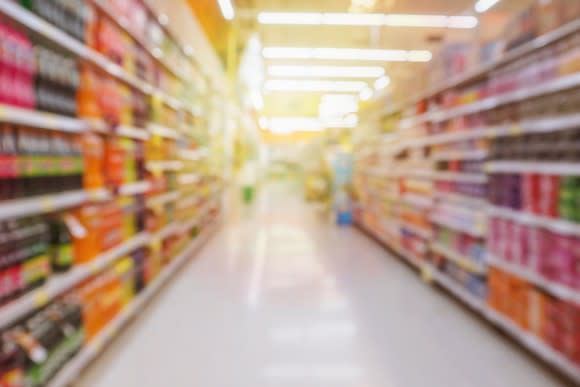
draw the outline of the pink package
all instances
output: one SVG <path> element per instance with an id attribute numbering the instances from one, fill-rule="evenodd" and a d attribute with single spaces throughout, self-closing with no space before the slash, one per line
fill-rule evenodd
<path id="1" fill-rule="evenodd" d="M 489 235 L 486 241 L 486 250 L 495 257 L 499 257 L 499 244 L 500 240 L 499 229 L 499 219 L 495 218 L 491 218 L 489 222 Z"/>
<path id="2" fill-rule="evenodd" d="M 503 251 L 504 255 L 503 256 L 506 261 L 510 262 L 514 262 L 514 252 L 513 247 L 515 244 L 513 243 L 515 236 L 515 222 L 508 220 L 505 224 L 505 232 L 501 235 L 503 235 L 504 243 Z"/>
<path id="3" fill-rule="evenodd" d="M 551 239 L 550 254 L 546 255 L 542 269 L 542 274 L 552 280 L 568 286 L 572 286 L 574 279 L 574 258 L 573 249 L 575 238 L 571 236 L 555 233 L 551 233 Z"/>
<path id="4" fill-rule="evenodd" d="M 573 254 L 572 270 L 573 272 L 572 287 L 577 288 L 575 289 L 580 289 L 580 238 L 574 238 L 572 250 Z"/>
<path id="5" fill-rule="evenodd" d="M 511 246 L 511 254 L 513 262 L 521 265 L 525 264 L 527 251 L 526 252 L 525 234 L 527 231 L 525 226 L 519 223 L 515 222 L 513 224 L 513 232 L 511 241 L 512 242 L 508 244 Z"/>
<path id="6" fill-rule="evenodd" d="M 548 249 L 545 247 L 549 244 L 547 231 L 538 227 L 530 226 L 525 234 L 526 240 L 526 250 L 528 251 L 527 258 L 527 267 L 536 272 L 540 272 L 541 270 L 544 254 Z"/>

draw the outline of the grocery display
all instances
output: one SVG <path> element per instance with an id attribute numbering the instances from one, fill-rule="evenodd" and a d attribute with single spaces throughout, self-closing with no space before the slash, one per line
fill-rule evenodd
<path id="1" fill-rule="evenodd" d="M 220 219 L 223 184 L 218 166 L 212 165 L 207 156 L 207 122 L 199 115 L 200 110 L 215 108 L 195 84 L 198 65 L 159 21 L 152 9 L 142 1 L 73 0 L 0 1 L 0 386 L 67 386 L 126 322 L 133 317 L 210 236 Z"/>
<path id="2" fill-rule="evenodd" d="M 579 26 L 576 2 L 552 2 L 559 15 L 549 26 L 541 24 L 542 12 L 557 12 L 539 5 L 527 9 L 509 24 L 503 37 L 505 52 L 500 56 L 469 70 L 460 55 L 465 55 L 458 46 L 442 53 L 447 59 L 430 64 L 431 82 L 427 92 L 382 111 L 387 132 L 380 141 L 376 138 L 360 143 L 356 149 L 355 184 L 358 207 L 356 212 L 357 225 L 416 267 L 426 281 L 434 281 L 464 302 L 483 318 L 500 327 L 536 355 L 576 382 L 580 383 L 580 217 L 578 211 L 580 120 L 578 119 L 578 88 L 580 87 L 577 48 Z"/>

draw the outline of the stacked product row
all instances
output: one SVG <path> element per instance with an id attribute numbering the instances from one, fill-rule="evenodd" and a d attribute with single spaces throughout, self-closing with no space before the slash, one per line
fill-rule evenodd
<path id="1" fill-rule="evenodd" d="M 96 353 L 118 327 L 195 251 L 219 215 L 221 183 L 211 166 L 204 147 L 208 145 L 207 124 L 194 113 L 194 102 L 213 100 L 197 93 L 192 85 L 197 71 L 192 60 L 142 1 L 25 0 L 1 3 L 0 24 L 0 254 L 0 386 L 67 386 L 90 358 L 81 353 Z"/>
<path id="2" fill-rule="evenodd" d="M 577 27 L 573 24 L 543 39 L 519 46 L 518 53 L 487 66 L 483 69 L 428 93 L 387 113 L 389 120 L 399 120 L 399 127 L 381 143 L 376 141 L 363 146 L 357 158 L 355 182 L 359 199 L 358 223 L 392 249 L 402 255 L 421 271 L 425 278 L 434 280 L 454 294 L 487 319 L 505 329 L 524 345 L 576 381 L 580 382 L 580 217 L 578 210 L 580 196 L 580 123 L 577 103 L 580 87 L 578 79 Z M 395 198 L 397 211 L 384 211 L 371 199 L 370 191 L 383 202 L 386 196 Z"/>

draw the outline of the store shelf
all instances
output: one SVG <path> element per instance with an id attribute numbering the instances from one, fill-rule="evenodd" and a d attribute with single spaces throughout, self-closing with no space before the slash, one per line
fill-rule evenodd
<path id="1" fill-rule="evenodd" d="M 171 160 L 169 161 L 153 161 L 147 162 L 146 167 L 149 171 L 173 172 L 181 170 L 183 167 L 183 163 L 180 161 Z"/>
<path id="2" fill-rule="evenodd" d="M 177 234 L 180 230 L 180 223 L 174 222 L 164 227 L 160 230 L 150 235 L 149 241 L 149 245 L 152 245 L 156 243 L 164 240 L 175 234 Z"/>
<path id="3" fill-rule="evenodd" d="M 360 222 L 355 222 L 355 226 L 356 226 L 365 233 L 377 241 L 389 250 L 393 251 L 414 267 L 418 269 L 422 269 L 422 264 L 421 260 L 412 253 L 402 248 L 391 243 L 378 233 L 368 228 Z"/>
<path id="4" fill-rule="evenodd" d="M 444 122 L 459 117 L 497 108 L 505 105 L 522 101 L 528 99 L 558 92 L 566 90 L 580 86 L 580 75 L 578 73 L 561 77 L 541 84 L 523 88 L 496 96 L 489 97 L 479 101 L 443 111 L 428 114 L 425 119 L 434 122 Z"/>
<path id="5" fill-rule="evenodd" d="M 475 173 L 453 172 L 439 172 L 436 171 L 432 172 L 426 172 L 426 176 L 434 180 L 456 182 L 462 183 L 483 184 L 487 183 L 488 179 L 488 176 L 482 173 Z"/>
<path id="6" fill-rule="evenodd" d="M 120 136 L 129 138 L 142 141 L 147 141 L 150 137 L 149 132 L 143 129 L 124 125 L 121 125 L 114 129 L 114 133 Z"/>
<path id="7" fill-rule="evenodd" d="M 202 178 L 199 174 L 193 173 L 189 173 L 191 174 L 181 174 L 178 178 L 178 183 L 183 186 L 196 184 L 200 182 Z"/>
<path id="8" fill-rule="evenodd" d="M 82 372 L 88 366 L 105 350 L 107 345 L 116 337 L 123 327 L 141 312 L 144 308 L 162 288 L 178 271 L 209 239 L 216 230 L 221 220 L 217 219 L 214 224 L 204 231 L 200 236 L 195 239 L 179 254 L 175 257 L 172 261 L 154 281 L 149 285 L 114 319 L 87 345 L 61 369 L 48 385 L 48 387 L 66 387 L 75 381 Z"/>
<path id="9" fill-rule="evenodd" d="M 487 149 L 477 149 L 473 150 L 451 151 L 442 151 L 433 153 L 431 157 L 434 160 L 438 161 L 461 160 L 482 160 L 486 159 L 489 153 Z"/>
<path id="10" fill-rule="evenodd" d="M 559 299 L 569 301 L 580 305 L 580 291 L 554 282 L 547 279 L 532 270 L 525 268 L 520 265 L 504 261 L 488 253 L 486 259 L 489 264 L 511 274 L 523 279 L 541 288 Z"/>
<path id="11" fill-rule="evenodd" d="M 167 204 L 172 203 L 176 201 L 180 198 L 181 193 L 177 191 L 174 191 L 166 193 L 149 198 L 147 201 L 147 206 L 151 207 L 155 207 L 157 206 L 161 207 Z"/>
<path id="12" fill-rule="evenodd" d="M 383 240 L 375 233 L 369 230 L 359 223 L 355 223 L 357 227 L 378 241 L 390 250 L 393 250 L 420 270 L 422 277 L 426 279 L 432 279 L 438 284 L 488 321 L 508 333 L 530 351 L 565 374 L 573 380 L 580 384 L 580 368 L 563 356 L 535 337 L 521 329 L 511 321 L 488 307 L 483 300 L 471 294 L 465 289 L 439 270 L 431 265 L 411 258 L 403 251 L 392 246 Z"/>
<path id="13" fill-rule="evenodd" d="M 106 199 L 110 193 L 104 190 L 99 190 L 91 191 L 79 190 L 35 197 L 4 201 L 0 201 L 0 220 L 50 213 L 65 209 L 72 208 L 80 205 L 89 201 L 98 201 Z"/>
<path id="14" fill-rule="evenodd" d="M 409 231 L 423 239 L 430 240 L 433 236 L 433 234 L 431 230 L 420 227 L 408 222 L 401 220 L 399 223 L 401 227 Z"/>
<path id="15" fill-rule="evenodd" d="M 469 227 L 465 224 L 454 219 L 450 218 L 446 218 L 442 216 L 433 215 L 430 219 L 434 223 L 454 230 L 458 232 L 467 234 L 477 238 L 482 238 L 486 237 L 487 233 L 485 227 L 482 226 L 478 227 Z"/>
<path id="16" fill-rule="evenodd" d="M 487 273 L 487 267 L 480 263 L 475 262 L 468 257 L 438 242 L 434 242 L 430 244 L 431 250 L 443 256 L 449 260 L 453 262 L 463 269 L 475 274 L 483 275 Z"/>
<path id="17" fill-rule="evenodd" d="M 85 132 L 90 127 L 86 121 L 80 119 L 67 117 L 50 113 L 46 113 L 34 110 L 26 109 L 10 106 L 11 105 L 0 104 L 0 122 L 13 123 L 11 124 L 23 125 L 38 128 L 62 131 L 64 132 L 79 133 Z"/>
<path id="18" fill-rule="evenodd" d="M 483 313 L 485 306 L 485 301 L 472 294 L 466 289 L 457 283 L 447 275 L 431 265 L 426 264 L 425 266 L 423 275 L 428 278 L 430 277 L 438 284 L 466 305 L 476 312 Z"/>
<path id="19" fill-rule="evenodd" d="M 118 246 L 100 255 L 87 264 L 76 266 L 65 274 L 53 276 L 44 286 L 21 297 L 1 307 L 0 320 L 0 328 L 4 328 L 14 323 L 28 314 L 45 305 L 55 298 L 69 290 L 88 278 L 98 273 L 108 267 L 114 262 L 146 244 L 149 240 L 149 236 L 146 232 L 137 235 Z"/>
<path id="20" fill-rule="evenodd" d="M 446 133 L 438 134 L 406 142 L 400 145 L 403 148 L 418 148 L 449 143 L 481 139 L 486 138 L 492 138 L 521 135 L 528 133 L 548 133 L 561 131 L 576 128 L 580 126 L 580 114 L 552 116 L 546 118 L 526 120 L 502 125 L 490 126 L 485 126 Z"/>
<path id="21" fill-rule="evenodd" d="M 497 161 L 493 162 L 487 163 L 485 167 L 487 173 L 512 174 L 525 174 L 527 173 L 540 174 L 576 176 L 580 176 L 580 163 L 552 162 L 535 162 L 513 161 Z"/>
<path id="22" fill-rule="evenodd" d="M 423 210 L 428 209 L 433 206 L 433 201 L 431 197 L 417 194 L 407 193 L 402 196 L 402 201 L 416 208 Z"/>
<path id="23" fill-rule="evenodd" d="M 184 160 L 191 161 L 198 161 L 202 159 L 207 156 L 208 153 L 207 149 L 203 148 L 202 149 L 192 150 L 181 150 L 179 153 L 179 157 Z"/>
<path id="24" fill-rule="evenodd" d="M 173 140 L 181 138 L 181 136 L 179 132 L 171 128 L 166 127 L 161 125 L 151 123 L 148 125 L 148 129 L 151 134 L 168 139 L 172 139 Z"/>
<path id="25" fill-rule="evenodd" d="M 488 216 L 491 217 L 501 218 L 532 226 L 542 227 L 560 234 L 580 236 L 580 224 L 558 219 L 545 217 L 525 212 L 513 210 L 509 208 L 490 205 L 487 209 Z"/>
<path id="26" fill-rule="evenodd" d="M 479 209 L 484 209 L 487 205 L 487 199 L 483 198 L 479 198 L 458 193 L 437 191 L 432 195 L 437 199 L 453 204 L 466 207 L 471 207 Z"/>
<path id="27" fill-rule="evenodd" d="M 150 191 L 151 187 L 151 183 L 147 181 L 138 181 L 140 182 L 129 183 L 122 185 L 118 190 L 119 195 L 124 196 L 132 196 L 137 195 L 144 194 Z"/>
<path id="28" fill-rule="evenodd" d="M 102 0 L 94 0 L 93 3 L 112 21 L 119 27 L 122 29 L 136 42 L 161 66 L 175 77 L 179 79 L 187 79 L 187 77 L 172 66 L 167 60 L 163 59 L 161 50 L 152 48 L 146 43 L 144 39 L 136 34 L 128 26 L 129 21 L 124 18 L 114 14 L 109 5 L 108 5 Z"/>
<path id="29" fill-rule="evenodd" d="M 523 330 L 508 318 L 495 311 L 490 308 L 486 308 L 484 313 L 486 318 L 491 322 L 503 330 L 526 348 L 549 364 L 559 370 L 577 383 L 580 383 L 580 368 L 561 354 L 556 351 L 543 342 L 538 338 Z"/>
<path id="30" fill-rule="evenodd" d="M 474 69 L 459 75 L 438 85 L 427 92 L 408 100 L 407 104 L 436 95 L 446 90 L 460 86 L 467 83 L 481 78 L 491 71 L 531 53 L 548 46 L 574 33 L 580 31 L 580 20 L 575 20 L 552 31 L 536 38 L 506 53 L 497 59 L 489 63 L 481 65 Z"/>
<path id="31" fill-rule="evenodd" d="M 173 109 L 177 109 L 181 108 L 181 104 L 174 98 L 169 96 L 148 83 L 134 76 L 129 74 L 121 67 L 109 60 L 105 57 L 69 35 L 57 27 L 47 22 L 18 4 L 14 2 L 6 1 L 0 2 L 0 12 L 8 16 L 15 21 L 74 54 L 80 58 L 92 63 L 107 73 L 148 95 L 155 95 Z"/>

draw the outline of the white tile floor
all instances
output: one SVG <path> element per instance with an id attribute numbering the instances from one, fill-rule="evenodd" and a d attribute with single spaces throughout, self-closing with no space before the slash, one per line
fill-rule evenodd
<path id="1" fill-rule="evenodd" d="M 139 318 L 85 374 L 77 387 L 342 387 L 556 387 L 566 385 L 535 360 L 445 294 L 422 283 L 416 274 L 373 242 L 352 228 L 340 229 L 318 220 L 311 210 L 283 187 L 273 186 L 268 189 L 250 216 L 248 210 L 241 221 L 232 220 Z"/>

